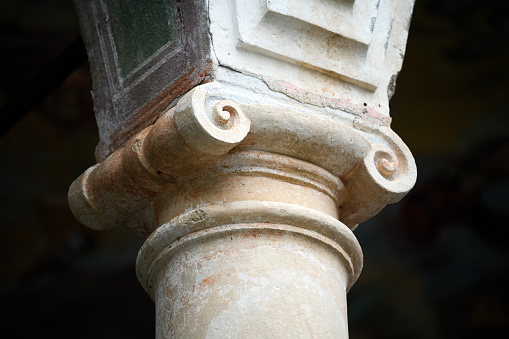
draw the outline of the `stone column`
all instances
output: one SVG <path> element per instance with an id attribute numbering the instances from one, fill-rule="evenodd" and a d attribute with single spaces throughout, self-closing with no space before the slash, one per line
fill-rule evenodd
<path id="1" fill-rule="evenodd" d="M 416 169 L 411 153 L 390 127 L 388 102 L 401 66 L 412 4 L 409 0 L 278 1 L 221 0 L 153 3 L 140 0 L 127 8 L 120 1 L 76 1 L 94 77 L 94 97 L 101 139 L 97 155 L 100 163 L 90 168 L 71 185 L 69 199 L 72 211 L 84 225 L 104 231 L 124 224 L 147 238 L 137 257 L 136 271 L 141 284 L 156 304 L 157 338 L 347 338 L 346 293 L 358 277 L 362 268 L 362 251 L 352 231 L 361 222 L 374 216 L 387 204 L 399 201 L 415 183 Z"/>

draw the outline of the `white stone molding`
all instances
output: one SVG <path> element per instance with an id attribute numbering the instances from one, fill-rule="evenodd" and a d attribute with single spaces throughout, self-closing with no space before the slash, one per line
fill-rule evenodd
<path id="1" fill-rule="evenodd" d="M 293 88 L 300 89 L 309 96 L 324 96 L 319 101 L 320 105 L 338 102 L 345 98 L 350 99 L 349 106 L 366 105 L 383 117 L 389 117 L 388 100 L 392 95 L 396 78 L 402 64 L 413 4 L 413 0 L 388 0 L 380 1 L 358 0 L 312 0 L 308 1 L 290 0 L 261 0 L 257 1 L 243 0 L 215 0 L 209 2 L 209 9 L 212 50 L 218 64 L 266 80 L 273 89 L 289 95 L 295 95 Z"/>

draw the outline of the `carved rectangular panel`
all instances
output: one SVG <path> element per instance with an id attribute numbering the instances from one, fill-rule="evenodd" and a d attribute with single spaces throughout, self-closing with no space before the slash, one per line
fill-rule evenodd
<path id="1" fill-rule="evenodd" d="M 245 49 L 264 54 L 328 74 L 372 91 L 376 90 L 379 83 L 380 68 L 384 60 L 384 55 L 391 28 L 391 22 L 393 6 L 389 6 L 385 12 L 379 11 L 379 2 L 364 0 L 310 0 L 306 1 L 292 0 L 270 0 L 254 2 L 250 0 L 236 0 L 236 8 L 238 16 L 239 46 Z M 391 4 L 395 1 L 389 0 Z"/>
<path id="2" fill-rule="evenodd" d="M 99 126 L 100 142 L 96 156 L 102 159 L 120 146 L 131 136 L 147 126 L 176 98 L 205 79 L 211 68 L 208 28 L 207 11 L 204 1 L 150 0 L 75 0 L 83 38 L 89 55 L 93 78 L 94 108 Z"/>
<path id="3" fill-rule="evenodd" d="M 153 64 L 159 54 L 174 54 L 180 48 L 181 42 L 177 41 L 178 23 L 174 4 L 170 1 L 151 2 L 139 1 L 135 2 L 119 0 L 104 0 L 100 2 L 102 9 L 107 9 L 108 13 L 114 13 L 114 16 L 110 15 L 108 29 L 109 38 L 113 41 L 119 73 L 123 79 L 131 78 L 134 73 L 146 64 Z"/>

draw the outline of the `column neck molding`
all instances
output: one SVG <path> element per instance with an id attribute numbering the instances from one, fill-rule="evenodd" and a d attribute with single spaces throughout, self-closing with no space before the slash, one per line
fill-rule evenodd
<path id="1" fill-rule="evenodd" d="M 150 236 L 141 248 L 137 261 L 136 267 L 137 277 L 149 295 L 153 298 L 153 275 L 160 271 L 159 264 L 168 261 L 174 251 L 189 245 L 188 242 L 205 241 L 206 238 L 222 234 L 225 238 L 230 233 L 245 232 L 251 230 L 274 232 L 289 232 L 317 240 L 321 242 L 335 252 L 346 265 L 349 276 L 347 290 L 353 285 L 358 278 L 362 269 L 362 250 L 352 231 L 337 219 L 312 209 L 291 204 L 266 201 L 240 201 L 224 204 L 209 205 L 183 213 L 158 227 Z"/>

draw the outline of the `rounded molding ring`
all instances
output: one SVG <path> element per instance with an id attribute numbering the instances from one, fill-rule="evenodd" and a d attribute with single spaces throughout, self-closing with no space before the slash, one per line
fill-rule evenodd
<path id="1" fill-rule="evenodd" d="M 363 257 L 361 248 L 356 238 L 350 229 L 335 218 L 315 210 L 295 205 L 275 202 L 259 201 L 241 201 L 231 203 L 212 205 L 190 211 L 175 218 L 157 228 L 145 242 L 138 254 L 136 266 L 136 271 L 138 279 L 149 295 L 153 295 L 151 279 L 155 267 L 159 261 L 175 248 L 179 247 L 179 243 L 211 234 L 210 232 L 230 232 L 236 229 L 275 229 L 297 233 L 320 240 L 330 247 L 334 248 L 346 263 L 349 274 L 348 289 L 354 284 L 361 272 Z"/>

